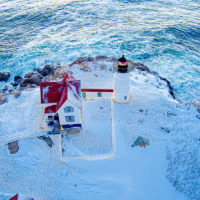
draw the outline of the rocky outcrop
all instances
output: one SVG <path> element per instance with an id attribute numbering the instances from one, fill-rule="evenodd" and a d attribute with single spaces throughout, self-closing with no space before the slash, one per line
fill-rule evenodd
<path id="1" fill-rule="evenodd" d="M 0 92 L 0 104 L 2 104 L 6 102 L 7 101 L 7 97 L 6 94 Z"/>
<path id="2" fill-rule="evenodd" d="M 144 138 L 140 136 L 138 137 L 137 138 L 132 145 L 132 147 L 140 146 L 141 147 L 147 147 L 145 146 L 149 145 L 149 140 Z"/>
<path id="3" fill-rule="evenodd" d="M 16 86 L 20 84 L 23 79 L 23 77 L 19 76 L 15 76 L 14 79 L 14 83 Z"/>
<path id="4" fill-rule="evenodd" d="M 113 71 L 114 66 L 116 65 L 118 60 L 117 58 L 110 57 L 98 55 L 95 57 L 80 57 L 78 58 L 73 62 L 69 64 L 69 67 L 76 65 L 80 66 L 80 69 L 86 71 L 91 71 L 91 68 L 88 67 L 88 63 L 92 63 L 95 64 L 101 61 L 102 62 L 109 62 L 113 63 L 112 67 L 108 69 L 111 71 Z M 157 76 L 163 81 L 165 81 L 168 87 L 170 95 L 175 99 L 175 96 L 172 85 L 171 85 L 170 81 L 165 78 L 164 78 L 161 76 L 156 72 L 152 71 L 145 65 L 141 63 L 134 63 L 133 61 L 129 60 L 128 59 L 128 63 L 131 69 L 132 70 L 137 69 L 137 70 L 153 74 L 156 76 Z M 103 64 L 99 64 L 99 67 L 102 71 L 102 69 L 106 69 L 105 65 Z"/>
<path id="5" fill-rule="evenodd" d="M 95 58 L 91 57 L 78 57 L 75 61 L 69 64 L 69 67 L 71 67 L 76 64 L 81 65 L 83 63 L 94 62 L 95 60 Z"/>
<path id="6" fill-rule="evenodd" d="M 10 72 L 5 72 L 1 73 L 0 71 L 0 81 L 6 81 L 4 82 L 8 81 L 8 80 L 10 76 Z"/>
<path id="7" fill-rule="evenodd" d="M 175 99 L 175 95 L 173 90 L 173 86 L 172 88 L 170 81 L 165 78 L 164 78 L 157 73 L 158 72 L 152 71 L 148 68 L 148 67 L 143 64 L 139 63 L 134 63 L 131 61 L 133 64 L 134 68 L 138 69 L 138 70 L 147 72 L 148 73 L 154 74 L 154 75 L 159 77 L 161 80 L 166 82 L 169 90 L 170 95 Z"/>
<path id="8" fill-rule="evenodd" d="M 28 87 L 26 86 L 34 85 L 39 86 L 42 80 L 42 76 L 37 73 L 33 72 L 31 72 L 27 74 L 23 77 L 25 78 L 20 82 L 20 87 L 23 88 Z"/>
<path id="9" fill-rule="evenodd" d="M 18 76 L 18 75 L 14 77 L 14 82 L 10 84 L 15 88 L 12 89 L 16 91 L 18 87 L 23 90 L 25 89 L 29 90 L 30 89 L 36 88 L 41 84 L 39 83 L 44 82 L 61 79 L 66 75 L 66 66 L 60 66 L 60 64 L 46 64 L 41 68 L 35 69 L 35 72 L 31 72 L 27 73 L 24 77 Z M 99 67 L 100 70 L 107 70 L 107 68 L 105 64 L 105 62 L 107 62 L 111 63 L 109 70 L 113 72 L 113 68 L 116 66 L 118 59 L 116 58 L 106 56 L 98 55 L 94 57 L 79 57 L 73 62 L 69 64 L 69 68 L 75 65 L 78 65 L 80 70 L 82 70 L 88 72 L 92 71 L 92 65 L 95 67 Z M 154 75 L 159 77 L 162 81 L 165 81 L 168 87 L 170 95 L 175 99 L 175 96 L 170 81 L 165 78 L 161 77 L 158 73 L 155 72 L 150 70 L 146 65 L 139 63 L 134 63 L 133 61 L 129 60 L 128 59 L 128 63 L 131 69 L 132 70 L 136 69 L 140 71 L 149 73 L 154 74 Z M 5 73 L 0 73 L 0 80 L 7 81 L 10 76 L 10 72 L 3 72 Z M 3 92 L 8 93 L 8 88 L 3 88 Z M 14 94 L 14 96 L 18 96 L 18 94 L 17 93 L 9 92 Z"/>
<path id="10" fill-rule="evenodd" d="M 66 66 L 58 66 L 60 67 L 56 67 L 54 71 L 53 78 L 53 79 L 57 79 L 64 78 L 66 74 Z"/>
<path id="11" fill-rule="evenodd" d="M 14 90 L 16 91 L 12 91 L 13 96 L 16 98 L 17 98 L 21 95 L 21 91 L 19 90 Z"/>
<path id="12" fill-rule="evenodd" d="M 134 68 L 135 68 L 141 71 L 145 71 L 149 73 L 152 73 L 148 67 L 143 64 L 139 63 L 134 63 L 131 61 L 133 64 Z"/>
<path id="13" fill-rule="evenodd" d="M 169 92 L 174 99 L 176 99 L 173 89 L 173 87 L 171 85 L 170 81 L 165 78 L 164 78 L 159 75 L 159 78 L 167 83 L 167 84 L 169 91 Z"/>
<path id="14" fill-rule="evenodd" d="M 18 152 L 19 148 L 18 143 L 18 141 L 13 141 L 15 142 L 11 142 L 6 145 L 8 145 L 8 149 L 10 153 L 10 154 L 14 154 Z"/>
<path id="15" fill-rule="evenodd" d="M 5 93 L 8 91 L 8 86 L 6 85 L 2 88 L 2 92 Z"/>
<path id="16" fill-rule="evenodd" d="M 44 77 L 47 76 L 51 74 L 52 76 L 54 73 L 54 66 L 50 65 L 51 64 L 46 64 L 44 67 L 36 69 L 38 70 L 36 71 Z"/>

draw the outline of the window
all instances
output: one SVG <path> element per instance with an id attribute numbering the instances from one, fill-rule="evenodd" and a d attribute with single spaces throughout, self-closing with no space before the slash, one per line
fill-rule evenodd
<path id="1" fill-rule="evenodd" d="M 75 122 L 75 117 L 73 116 L 65 116 L 66 123 L 67 122 Z"/>
<path id="2" fill-rule="evenodd" d="M 100 92 L 98 92 L 97 95 L 98 97 L 102 97 L 102 93 Z"/>
<path id="3" fill-rule="evenodd" d="M 53 116 L 48 116 L 48 121 L 53 121 Z"/>
<path id="4" fill-rule="evenodd" d="M 86 98 L 86 92 L 82 92 L 82 98 Z"/>
<path id="5" fill-rule="evenodd" d="M 68 106 L 64 108 L 64 112 L 66 113 L 70 112 L 74 112 L 74 108 L 72 106 Z"/>

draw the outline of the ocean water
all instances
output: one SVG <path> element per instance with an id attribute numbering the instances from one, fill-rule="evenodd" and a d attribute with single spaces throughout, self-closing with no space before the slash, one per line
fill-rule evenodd
<path id="1" fill-rule="evenodd" d="M 12 75 L 10 82 L 14 75 L 22 75 L 35 68 L 40 67 L 46 63 L 54 63 L 59 62 L 66 65 L 80 56 L 88 56 L 103 55 L 119 57 L 123 54 L 128 58 L 145 64 L 152 70 L 156 71 L 162 76 L 170 80 L 174 89 L 176 97 L 184 102 L 191 101 L 195 101 L 200 102 L 200 0 L 104 0 L 37 0 L 33 1 L 23 0 L 2 0 L 0 3 L 0 71 L 10 71 Z M 4 83 L 0 83 L 1 88 Z"/>

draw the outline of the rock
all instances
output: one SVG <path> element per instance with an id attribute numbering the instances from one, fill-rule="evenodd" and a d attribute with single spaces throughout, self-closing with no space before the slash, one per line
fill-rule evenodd
<path id="1" fill-rule="evenodd" d="M 2 92 L 5 93 L 6 93 L 7 90 L 8 92 L 8 86 L 5 86 L 2 88 Z"/>
<path id="2" fill-rule="evenodd" d="M 79 65 L 83 63 L 84 62 L 94 62 L 95 59 L 92 57 L 78 57 L 75 61 L 69 64 L 69 67 L 71 67 L 75 64 L 78 64 Z"/>
<path id="3" fill-rule="evenodd" d="M 173 98 L 174 99 L 176 99 L 173 89 L 173 87 L 171 85 L 170 81 L 165 78 L 164 78 L 160 76 L 159 77 L 160 79 L 166 82 L 169 89 L 169 92 Z"/>
<path id="4" fill-rule="evenodd" d="M 69 64 L 69 67 L 71 67 L 75 64 L 79 64 L 78 65 L 86 61 L 86 57 L 78 57 L 75 61 Z"/>
<path id="5" fill-rule="evenodd" d="M 106 65 L 104 64 L 100 64 L 100 66 L 99 66 L 101 70 L 106 69 Z"/>
<path id="6" fill-rule="evenodd" d="M 20 82 L 24 79 L 20 76 L 15 76 L 14 79 L 14 83 L 17 87 L 18 84 L 20 84 Z M 13 84 L 13 86 L 14 86 L 14 85 Z"/>
<path id="7" fill-rule="evenodd" d="M 54 77 L 53 75 L 54 79 L 57 79 L 64 78 L 66 74 L 66 66 L 61 66 L 57 67 L 54 71 Z"/>
<path id="8" fill-rule="evenodd" d="M 13 93 L 13 89 L 9 89 L 8 91 L 10 95 L 11 94 Z"/>
<path id="9" fill-rule="evenodd" d="M 160 77 L 157 72 L 151 71 L 148 67 L 143 64 L 139 63 L 134 63 L 131 61 L 128 62 L 132 62 L 133 67 L 131 68 L 135 68 L 141 71 L 145 71 L 159 77 L 160 79 L 161 80 L 166 82 L 169 89 L 169 92 L 173 99 L 175 99 L 175 95 L 173 91 L 173 87 L 171 85 L 170 81 L 165 78 L 164 79 L 161 75 Z"/>
<path id="10" fill-rule="evenodd" d="M 39 136 L 38 139 L 43 140 L 45 143 L 46 141 L 46 144 L 50 147 L 52 147 L 54 144 L 52 140 L 49 136 Z"/>
<path id="11" fill-rule="evenodd" d="M 151 73 L 150 69 L 146 66 L 144 64 L 138 63 L 134 63 L 134 67 L 139 70 L 141 71 L 145 71 Z"/>
<path id="12" fill-rule="evenodd" d="M 87 65 L 84 69 L 84 71 L 90 72 L 91 71 L 92 71 Z"/>
<path id="13" fill-rule="evenodd" d="M 97 55 L 95 58 L 96 61 L 105 61 L 109 59 L 109 57 L 105 56 Z"/>
<path id="14" fill-rule="evenodd" d="M 170 129 L 166 127 L 160 127 L 161 130 L 167 133 L 170 133 Z"/>
<path id="15" fill-rule="evenodd" d="M 12 92 L 13 96 L 16 98 L 20 96 L 21 95 L 21 91 L 20 90 L 16 90 Z"/>
<path id="16" fill-rule="evenodd" d="M 30 78 L 37 72 L 30 72 L 26 74 L 25 74 L 24 78 Z"/>
<path id="17" fill-rule="evenodd" d="M 49 78 L 47 77 L 43 77 L 42 82 L 48 82 L 49 80 Z"/>
<path id="18" fill-rule="evenodd" d="M 86 66 L 86 65 L 85 62 L 81 63 L 80 70 L 84 70 Z"/>
<path id="19" fill-rule="evenodd" d="M 39 86 L 42 80 L 41 74 L 40 76 L 38 73 L 32 72 L 30 73 L 29 73 L 25 75 L 25 79 L 22 80 L 20 84 L 20 87 L 27 87 L 27 85 L 31 85 L 34 84 L 38 86 Z"/>
<path id="20" fill-rule="evenodd" d="M 7 96 L 3 93 L 0 92 L 0 104 L 2 104 L 6 102 L 7 100 Z"/>
<path id="21" fill-rule="evenodd" d="M 173 116 L 177 116 L 177 114 L 169 112 L 168 110 L 167 112 L 167 116 L 169 117 Z"/>
<path id="22" fill-rule="evenodd" d="M 54 66 L 47 64 L 43 67 L 38 69 L 37 68 L 37 72 L 43 76 L 47 76 L 51 74 L 54 74 Z"/>
<path id="23" fill-rule="evenodd" d="M 4 73 L 0 73 L 0 81 L 5 81 L 5 82 L 9 79 L 10 75 L 10 72 L 2 72 Z"/>
<path id="24" fill-rule="evenodd" d="M 140 136 L 138 137 L 137 138 L 132 145 L 132 147 L 138 146 L 143 147 L 147 147 L 145 146 L 149 145 L 149 140 L 143 138 L 143 137 Z"/>
<path id="25" fill-rule="evenodd" d="M 14 154 L 18 152 L 19 148 L 18 143 L 18 141 L 13 141 L 15 142 L 11 142 L 6 145 L 8 145 L 8 149 L 10 153 L 10 154 Z"/>
<path id="26" fill-rule="evenodd" d="M 11 83 L 12 86 L 15 87 L 19 85 L 20 84 L 13 82 L 15 83 Z"/>

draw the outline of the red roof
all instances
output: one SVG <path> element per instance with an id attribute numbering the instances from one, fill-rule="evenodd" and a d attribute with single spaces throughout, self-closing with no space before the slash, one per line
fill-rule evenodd
<path id="1" fill-rule="evenodd" d="M 18 198 L 18 194 L 17 194 L 11 198 L 9 199 L 12 200 L 17 200 Z"/>
<path id="2" fill-rule="evenodd" d="M 103 92 L 112 93 L 115 91 L 112 89 L 94 89 L 88 88 L 84 88 L 80 90 L 82 91 L 80 92 Z"/>
<path id="3" fill-rule="evenodd" d="M 75 79 L 73 76 L 66 74 L 66 75 L 62 81 L 58 82 L 49 82 L 41 83 L 40 85 L 41 99 L 41 103 L 44 104 L 52 103 L 56 103 L 56 105 L 53 105 L 45 108 L 45 113 L 53 113 L 57 112 L 67 99 L 68 95 L 68 90 L 71 90 L 73 93 L 76 99 L 80 99 L 81 95 L 81 90 L 80 81 Z"/>
<path id="4" fill-rule="evenodd" d="M 45 108 L 45 113 L 55 113 L 57 109 L 57 105 L 52 105 Z"/>
<path id="5" fill-rule="evenodd" d="M 40 84 L 41 98 L 41 102 L 42 104 L 51 103 L 55 103 L 59 100 L 63 90 L 65 86 L 65 83 L 61 81 L 59 82 L 45 82 Z"/>

